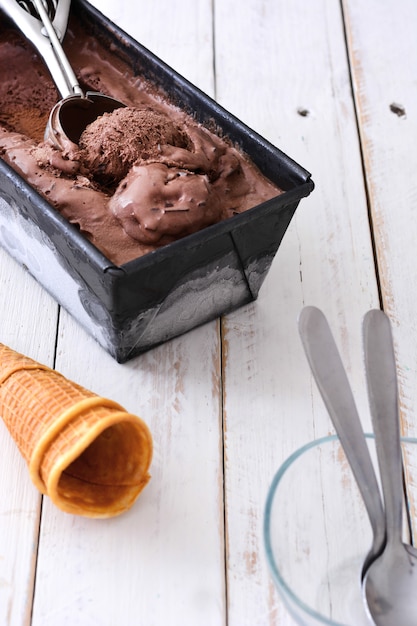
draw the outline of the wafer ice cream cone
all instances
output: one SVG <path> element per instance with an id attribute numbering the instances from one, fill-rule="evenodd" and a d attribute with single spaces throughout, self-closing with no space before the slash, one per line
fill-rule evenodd
<path id="1" fill-rule="evenodd" d="M 100 397 L 69 380 L 59 373 L 0 344 L 0 415 L 28 464 L 31 479 L 41 492 L 49 496 L 56 506 L 67 512 L 92 517 L 110 517 L 124 512 L 131 506 L 150 478 L 148 471 L 152 456 L 152 437 L 147 425 L 138 417 L 127 412 L 118 404 L 108 399 Z"/>

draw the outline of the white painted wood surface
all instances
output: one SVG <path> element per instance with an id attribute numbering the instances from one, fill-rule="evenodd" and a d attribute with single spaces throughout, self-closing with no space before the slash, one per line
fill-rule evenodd
<path id="1" fill-rule="evenodd" d="M 314 304 L 323 308 L 336 334 L 366 428 L 370 429 L 363 371 L 360 324 L 366 309 L 380 306 L 376 266 L 380 278 L 382 303 L 393 320 L 399 366 L 404 433 L 416 435 L 417 305 L 417 266 L 414 249 L 417 239 L 416 144 L 417 6 L 413 0 L 380 1 L 287 0 L 201 0 L 144 2 L 95 0 L 95 5 L 129 33 L 312 172 L 317 189 L 302 202 L 280 248 L 257 302 L 123 365 L 116 364 L 16 263 L 0 250 L 0 341 L 45 363 L 53 365 L 62 373 L 96 392 L 113 398 L 148 421 L 156 442 L 151 482 L 131 511 L 116 520 L 87 520 L 60 513 L 45 497 L 42 503 L 5 428 L 0 424 L 0 624 L 8 626 L 261 626 L 294 624 L 274 589 L 265 559 L 262 534 L 263 512 L 267 490 L 278 467 L 299 445 L 333 431 L 308 370 L 297 333 L 297 315 L 304 304 Z M 372 233 L 368 216 L 368 199 L 372 218 Z"/>
<path id="2" fill-rule="evenodd" d="M 400 383 L 400 400 L 403 435 L 417 436 L 417 267 L 415 249 L 417 238 L 417 182 L 415 173 L 417 166 L 417 39 L 409 34 L 417 29 L 417 4 L 412 0 L 403 0 L 398 6 L 393 2 L 372 2 L 363 3 L 358 0 L 348 0 L 345 8 L 347 32 L 353 69 L 355 94 L 361 133 L 367 185 L 369 195 L 383 305 L 392 321 Z M 417 532 L 417 498 L 415 490 L 410 494 L 414 532 Z M 409 458 L 411 483 L 416 471 L 417 459 Z M 371 29 L 366 26 L 371 23 L 375 26 Z"/>

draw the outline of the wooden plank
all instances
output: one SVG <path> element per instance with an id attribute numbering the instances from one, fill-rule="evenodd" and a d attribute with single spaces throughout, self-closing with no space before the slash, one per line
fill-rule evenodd
<path id="1" fill-rule="evenodd" d="M 417 163 L 417 151 L 415 143 L 417 120 L 414 112 L 417 104 L 417 87 L 415 80 L 417 69 L 417 43 L 412 35 L 417 25 L 417 7 L 415 2 L 403 0 L 400 4 L 384 3 L 371 2 L 364 5 L 353 0 L 345 3 L 349 47 L 363 146 L 384 306 L 393 323 L 397 347 L 401 382 L 403 422 L 404 432 L 415 436 L 417 432 L 414 417 L 414 408 L 417 398 L 417 390 L 415 385 L 417 341 L 415 310 L 417 303 L 417 267 L 413 252 L 417 234 L 417 218 L 413 208 L 417 195 L 417 185 L 414 174 Z"/>
<path id="2" fill-rule="evenodd" d="M 334 331 L 350 376 L 365 427 L 370 428 L 363 370 L 360 327 L 364 311 L 379 305 L 359 145 L 344 41 L 342 15 L 338 3 L 322 0 L 313 3 L 276 1 L 259 4 L 256 0 L 239 4 L 239 12 L 232 1 L 216 2 L 216 88 L 219 101 L 311 171 L 317 187 L 311 197 L 303 201 L 277 255 L 257 303 L 230 315 L 224 323 L 225 365 L 225 436 L 228 573 L 228 626 L 293 623 L 274 590 L 267 568 L 262 539 L 263 512 L 267 490 L 273 475 L 285 458 L 301 444 L 333 430 L 310 377 L 297 332 L 297 317 L 304 304 L 315 304 L 324 310 Z M 294 545 L 294 558 L 299 555 Z"/>
<path id="3" fill-rule="evenodd" d="M 30 481 L 28 469 L 8 431 L 0 419 L 0 619 L 0 623 L 6 626 L 28 626 L 30 622 L 40 514 L 41 497 Z M 29 275 L 0 248 L 0 342 L 51 366 L 53 362 L 58 306 Z"/>
<path id="4" fill-rule="evenodd" d="M 138 624 L 222 624 L 224 611 L 223 550 L 223 517 L 221 463 L 219 444 L 219 347 L 212 324 L 190 334 L 187 340 L 175 340 L 125 365 L 118 365 L 108 356 L 67 316 L 63 315 L 60 333 L 57 369 L 96 392 L 114 399 L 147 421 L 154 436 L 155 454 L 151 469 L 152 480 L 134 507 L 121 517 L 110 520 L 92 520 L 65 515 L 46 502 L 43 511 L 33 626 L 60 624 L 82 625 L 123 623 L 128 626 Z M 60 558 L 55 557 L 59 545 Z"/>
<path id="5" fill-rule="evenodd" d="M 417 239 L 417 183 L 416 179 L 417 157 L 416 139 L 417 135 L 417 41 L 415 35 L 417 27 L 417 4 L 412 0 L 379 2 L 375 0 L 365 3 L 355 0 L 344 0 L 347 38 L 366 169 L 366 175 L 374 232 L 382 296 L 384 307 L 392 322 L 396 350 L 403 434 L 417 437 L 416 407 L 417 403 L 417 322 L 415 312 L 417 308 L 417 265 L 414 251 Z M 413 488 L 411 510 L 413 518 L 417 518 L 417 493 L 415 475 L 416 471 L 415 462 L 412 456 L 407 460 L 415 466 L 410 468 L 410 484 Z"/>
<path id="6" fill-rule="evenodd" d="M 220 377 L 220 347 L 218 323 L 209 324 L 123 365 L 118 364 L 90 339 L 68 315 L 62 313 L 59 333 L 56 368 L 67 376 L 98 393 L 111 397 L 147 421 L 154 436 L 155 454 L 151 469 L 152 480 L 134 507 L 127 514 L 112 520 L 91 520 L 64 515 L 46 501 L 43 510 L 33 618 L 33 626 L 69 625 L 73 626 L 114 625 L 134 626 L 138 624 L 184 626 L 223 624 L 225 619 L 223 513 Z M 172 64 L 180 66 L 192 77 L 200 75 L 200 84 L 210 90 L 212 82 L 211 37 L 212 22 L 210 1 L 184 4 L 137 2 L 133 11 L 131 2 L 97 3 L 103 11 L 151 49 L 162 45 Z"/>

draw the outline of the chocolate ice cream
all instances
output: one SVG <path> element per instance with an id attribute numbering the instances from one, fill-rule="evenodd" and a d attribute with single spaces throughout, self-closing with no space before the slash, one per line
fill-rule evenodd
<path id="1" fill-rule="evenodd" d="M 104 185 L 113 185 L 126 176 L 135 162 L 159 158 L 166 145 L 186 148 L 189 142 L 186 134 L 165 115 L 150 108 L 141 109 L 130 107 L 117 109 L 112 113 L 106 113 L 88 126 L 81 136 L 79 144 L 81 151 L 81 158 L 84 165 L 95 180 Z"/>
<path id="2" fill-rule="evenodd" d="M 78 146 L 62 151 L 43 141 L 42 136 L 50 109 L 59 98 L 46 69 L 29 44 L 6 22 L 0 26 L 0 155 L 114 263 L 120 265 L 170 242 L 253 207 L 279 194 L 280 190 L 261 175 L 257 169 L 239 150 L 172 104 L 146 80 L 130 74 L 121 60 L 115 64 L 109 61 L 109 53 L 72 18 L 65 42 L 66 50 L 84 88 L 103 92 L 124 102 L 127 106 L 97 119 L 83 132 Z"/>

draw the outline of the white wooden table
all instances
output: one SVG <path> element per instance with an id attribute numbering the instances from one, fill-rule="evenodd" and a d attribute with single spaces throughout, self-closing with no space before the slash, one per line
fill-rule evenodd
<path id="1" fill-rule="evenodd" d="M 25 464 L 0 419 L 0 626 L 289 626 L 293 624 L 274 588 L 264 555 L 262 527 L 265 498 L 274 473 L 285 458 L 299 446 L 333 430 L 310 375 L 297 332 L 297 317 L 304 304 L 315 304 L 324 310 L 335 332 L 366 429 L 370 426 L 362 362 L 361 321 L 367 309 L 382 306 L 392 319 L 398 363 L 403 434 L 417 436 L 417 2 L 411 0 L 162 0 L 93 0 L 107 16 L 310 171 L 317 186 L 310 198 L 303 200 L 279 250 L 257 302 L 164 345 L 124 365 L 116 364 L 25 271 L 0 249 L 0 341 L 56 369 L 95 392 L 113 398 L 148 422 L 156 442 L 151 482 L 133 508 L 121 517 L 106 521 L 77 518 L 58 511 L 32 487 Z M 411 511 L 417 521 L 416 505 L 411 492 Z"/>

